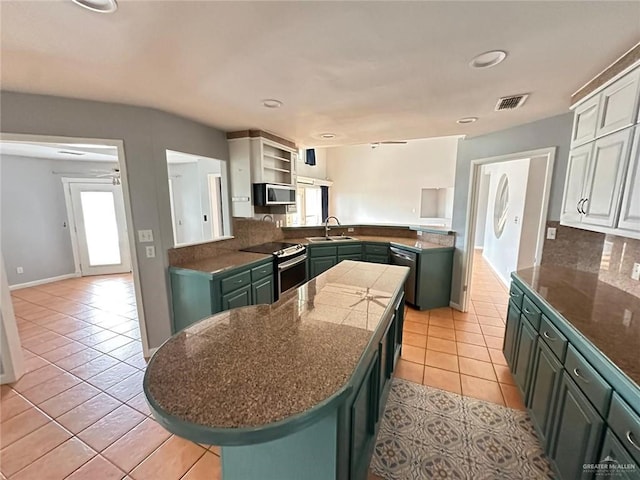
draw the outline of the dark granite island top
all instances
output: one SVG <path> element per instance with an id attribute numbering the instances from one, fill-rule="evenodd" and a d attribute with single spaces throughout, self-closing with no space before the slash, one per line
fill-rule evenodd
<path id="1" fill-rule="evenodd" d="M 366 355 L 375 348 L 382 329 L 388 323 L 401 297 L 408 269 L 404 267 L 351 261 L 344 261 L 297 289 L 286 294 L 275 304 L 246 307 L 220 313 L 199 322 L 173 336 L 152 357 L 145 373 L 144 390 L 155 417 L 168 429 L 191 440 L 221 445 L 245 445 L 279 438 L 303 427 L 353 391 L 352 380 Z"/>
<path id="2" fill-rule="evenodd" d="M 618 369 L 638 386 L 640 382 L 640 299 L 599 280 L 597 275 L 568 268 L 545 266 L 516 271 L 512 276 L 533 291 L 570 324 L 578 334 L 587 340 Z"/>

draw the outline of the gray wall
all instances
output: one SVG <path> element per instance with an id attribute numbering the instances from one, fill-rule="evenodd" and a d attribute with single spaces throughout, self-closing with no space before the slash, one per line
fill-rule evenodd
<path id="1" fill-rule="evenodd" d="M 560 216 L 562 197 L 570 143 L 573 114 L 568 113 L 485 135 L 467 139 L 461 139 L 458 144 L 455 181 L 454 208 L 452 223 L 452 229 L 456 231 L 456 249 L 454 257 L 452 292 L 452 301 L 457 303 L 461 302 L 460 282 L 462 275 L 462 254 L 465 243 L 470 166 L 472 160 L 550 147 L 557 147 L 553 174 L 548 219 L 557 221 Z"/>
<path id="2" fill-rule="evenodd" d="M 137 252 L 141 280 L 142 300 L 145 312 L 149 347 L 158 347 L 170 334 L 170 311 L 167 250 L 173 244 L 166 156 L 167 149 L 216 158 L 228 161 L 228 146 L 224 132 L 187 119 L 152 109 L 58 97 L 36 95 L 11 92 L 1 92 L 0 122 L 3 133 L 15 133 L 123 140 L 125 153 L 134 230 L 153 229 L 157 254 L 155 258 L 145 258 L 143 245 L 132 246 Z"/>
<path id="3" fill-rule="evenodd" d="M 95 169 L 108 169 L 114 167 L 116 163 L 47 160 L 15 156 L 0 156 L 0 167 L 1 242 L 9 284 L 13 285 L 75 273 L 75 268 L 63 188 L 62 175 L 54 175 L 51 171 L 76 172 L 85 172 L 90 176 L 95 176 L 89 172 Z M 17 274 L 16 269 L 20 265 L 24 270 L 24 274 Z M 63 175 L 67 177 L 74 177 L 79 175 Z"/>

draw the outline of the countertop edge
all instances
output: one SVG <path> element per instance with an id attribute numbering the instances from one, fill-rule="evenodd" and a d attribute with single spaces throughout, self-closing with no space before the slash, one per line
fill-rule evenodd
<path id="1" fill-rule="evenodd" d="M 518 271 L 511 273 L 511 278 L 516 281 L 519 287 L 525 289 L 528 294 L 535 297 L 544 314 L 548 316 L 552 323 L 566 336 L 568 340 L 587 360 L 620 396 L 628 403 L 633 404 L 640 395 L 640 386 L 622 370 L 589 339 L 549 302 L 538 294 L 528 282 L 518 275 Z M 554 315 L 564 320 L 563 324 L 559 325 L 552 319 Z"/>

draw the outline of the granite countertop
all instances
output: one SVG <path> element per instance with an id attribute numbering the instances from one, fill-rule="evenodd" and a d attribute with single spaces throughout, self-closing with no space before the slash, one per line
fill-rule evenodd
<path id="1" fill-rule="evenodd" d="M 172 265 L 173 267 L 199 271 L 212 274 L 218 273 L 254 262 L 271 258 L 273 255 L 238 251 L 231 251 L 230 249 L 229 253 L 199 260 L 176 265 Z"/>
<path id="2" fill-rule="evenodd" d="M 640 298 L 634 296 L 599 280 L 597 275 L 567 268 L 542 266 L 518 271 L 514 275 L 532 289 L 560 314 L 627 376 L 640 386 Z"/>
<path id="3" fill-rule="evenodd" d="M 387 311 L 394 307 L 391 303 L 402 288 L 408 271 L 406 267 L 345 261 L 298 288 L 287 293 L 277 303 L 235 309 L 207 318 L 176 334 L 155 353 L 146 369 L 145 384 L 147 395 L 158 410 L 186 422 L 212 428 L 232 429 L 263 426 L 304 412 L 340 392 L 345 388 L 372 336 Z"/>
<path id="4" fill-rule="evenodd" d="M 353 237 L 353 241 L 380 242 L 387 242 L 420 250 L 437 249 L 453 249 L 453 246 L 446 246 L 410 238 L 398 237 L 376 236 L 358 235 Z M 350 242 L 348 241 L 316 242 L 311 242 L 306 238 L 303 237 L 299 238 L 287 238 L 283 241 L 302 244 L 306 245 L 340 245 Z"/>

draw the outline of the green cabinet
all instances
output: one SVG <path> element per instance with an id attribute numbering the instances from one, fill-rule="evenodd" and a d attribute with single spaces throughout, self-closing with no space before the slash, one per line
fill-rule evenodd
<path id="1" fill-rule="evenodd" d="M 325 257 L 309 258 L 309 271 L 308 275 L 310 279 L 315 277 L 326 271 L 337 264 L 337 258 L 333 256 L 331 257 Z"/>
<path id="2" fill-rule="evenodd" d="M 378 406 L 378 378 L 379 374 L 378 363 L 379 357 L 376 351 L 368 367 L 363 380 L 358 388 L 353 402 L 351 406 L 351 439 L 350 443 L 351 473 L 351 478 L 366 478 L 366 473 L 370 460 L 370 455 L 376 435 L 376 429 Z"/>
<path id="3" fill-rule="evenodd" d="M 231 309 L 236 308 L 247 306 L 252 304 L 251 299 L 251 287 L 249 284 L 238 289 L 226 294 L 222 296 L 222 311 Z"/>
<path id="4" fill-rule="evenodd" d="M 225 310 L 256 304 L 272 303 L 274 299 L 273 259 L 269 258 L 248 264 L 222 272 L 213 274 L 194 270 L 170 267 L 169 271 L 171 281 L 173 320 L 173 332 L 177 332 L 202 319 Z"/>
<path id="5" fill-rule="evenodd" d="M 565 371 L 562 377 L 559 390 L 557 407 L 554 414 L 555 420 L 552 433 L 551 446 L 549 456 L 562 479 L 573 480 L 592 478 L 594 472 L 586 471 L 582 465 L 596 463 L 603 431 L 604 421 L 585 396 Z"/>
<path id="6" fill-rule="evenodd" d="M 517 339 L 517 343 L 515 359 L 515 363 L 514 378 L 525 399 L 526 399 L 529 391 L 530 381 L 530 376 L 535 344 L 537 339 L 537 332 L 525 317 L 521 316 Z"/>
<path id="7" fill-rule="evenodd" d="M 503 348 L 503 352 L 508 365 L 513 372 L 515 368 L 515 352 L 516 348 L 518 331 L 520 323 L 520 311 L 511 299 L 509 302 L 506 320 Z"/>
<path id="8" fill-rule="evenodd" d="M 551 421 L 563 369 L 562 365 L 555 355 L 542 339 L 542 337 L 539 337 L 535 348 L 531 379 L 530 393 L 526 403 L 530 413 L 531 419 L 539 435 L 543 445 L 547 444 L 548 437 L 551 426 Z"/>
<path id="9" fill-rule="evenodd" d="M 274 289 L 273 280 L 271 277 L 267 277 L 252 284 L 252 294 L 253 304 L 269 304 L 273 303 L 274 295 Z"/>
<path id="10" fill-rule="evenodd" d="M 607 465 L 607 470 L 599 470 L 597 479 L 638 480 L 640 475 L 640 465 L 638 465 L 609 428 L 606 430 L 603 445 L 598 456 L 599 462 Z"/>
<path id="11" fill-rule="evenodd" d="M 371 243 L 363 242 L 364 260 L 368 262 L 376 263 L 389 264 L 389 244 Z"/>

